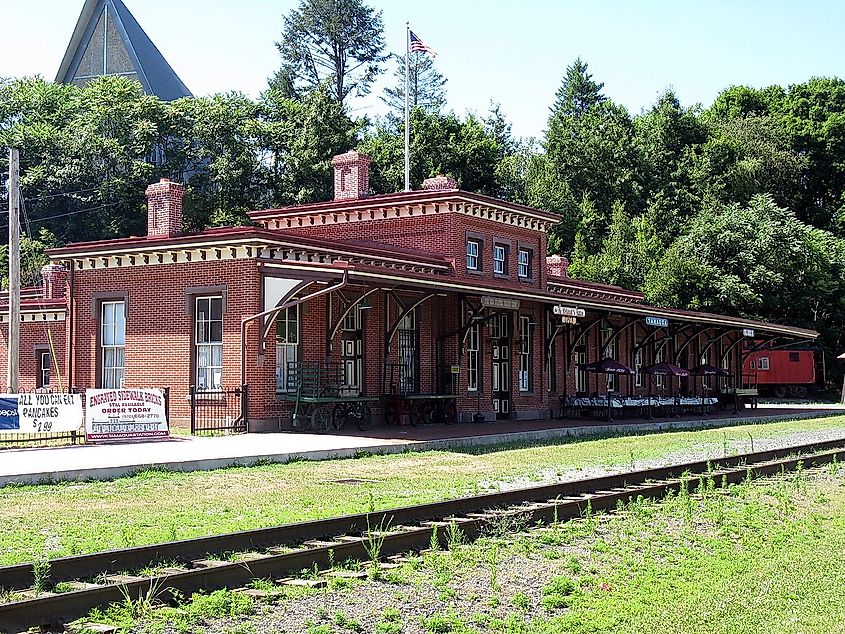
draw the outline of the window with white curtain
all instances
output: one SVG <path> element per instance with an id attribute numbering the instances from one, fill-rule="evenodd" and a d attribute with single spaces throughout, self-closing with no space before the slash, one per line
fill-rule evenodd
<path id="1" fill-rule="evenodd" d="M 100 384 L 102 388 L 123 388 L 125 363 L 125 340 L 126 324 L 125 301 L 104 301 L 101 305 L 101 335 L 100 339 L 101 355 L 101 377 Z"/>
<path id="2" fill-rule="evenodd" d="M 299 306 L 296 305 L 279 312 L 276 319 L 276 364 L 275 373 L 277 393 L 285 393 L 291 391 L 295 386 L 288 385 L 288 368 L 298 361 L 299 344 L 300 340 Z"/>
<path id="3" fill-rule="evenodd" d="M 223 303 L 222 296 L 196 297 L 195 312 L 195 349 L 196 387 L 198 391 L 217 391 L 222 389 L 223 349 Z"/>

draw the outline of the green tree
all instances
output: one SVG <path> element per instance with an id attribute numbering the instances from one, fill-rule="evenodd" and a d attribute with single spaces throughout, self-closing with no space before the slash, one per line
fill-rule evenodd
<path id="1" fill-rule="evenodd" d="M 459 187 L 471 191 L 493 195 L 497 186 L 495 175 L 500 153 L 499 142 L 481 120 L 471 114 L 462 120 L 453 113 L 446 114 L 426 111 L 418 107 L 411 110 L 411 186 L 418 186 L 426 178 L 440 174 L 450 175 L 457 180 Z M 383 121 L 372 128 L 358 147 L 372 158 L 372 165 L 370 185 L 378 193 L 401 191 L 404 180 L 404 123 L 397 127 L 391 122 Z"/>
<path id="2" fill-rule="evenodd" d="M 324 84 L 328 85 L 330 94 L 341 103 L 353 92 L 359 96 L 368 94 L 372 83 L 381 71 L 381 64 L 385 61 L 382 14 L 358 0 L 301 0 L 299 7 L 285 17 L 282 38 L 276 45 L 282 59 L 282 68 L 271 81 L 271 86 L 290 97 L 292 89 L 298 90 L 305 86 L 315 89 Z"/>
<path id="3" fill-rule="evenodd" d="M 448 81 L 435 68 L 433 59 L 426 53 L 412 50 L 409 54 L 408 76 L 409 96 L 409 107 L 420 107 L 427 110 L 439 111 L 445 106 L 446 100 L 445 85 Z M 394 72 L 395 85 L 384 89 L 384 95 L 379 98 L 390 107 L 392 115 L 399 119 L 404 119 L 405 95 L 405 60 L 403 56 L 393 55 L 396 65 Z"/>
<path id="4" fill-rule="evenodd" d="M 331 97 L 325 88 L 303 93 L 299 98 L 290 98 L 270 88 L 262 97 L 260 107 L 260 131 L 259 146 L 269 204 L 275 206 L 305 203 L 331 199 L 333 183 L 331 157 L 355 147 L 362 122 L 353 122 L 345 113 L 342 105 Z"/>
<path id="5" fill-rule="evenodd" d="M 556 177 L 562 181 L 574 202 L 589 198 L 596 213 L 597 224 L 594 234 L 601 234 L 611 222 L 611 206 L 617 200 L 630 210 L 640 208 L 643 189 L 641 183 L 642 171 L 633 123 L 625 108 L 614 103 L 600 94 L 601 84 L 597 84 L 586 71 L 586 64 L 577 59 L 568 69 L 551 114 L 544 144 L 547 158 L 554 169 Z M 594 240 L 588 239 L 588 249 L 598 248 Z"/>
<path id="6" fill-rule="evenodd" d="M 586 112 L 594 106 L 606 100 L 605 96 L 601 93 L 604 83 L 593 82 L 592 75 L 588 71 L 588 65 L 578 57 L 571 65 L 567 66 L 563 81 L 556 94 L 555 101 L 550 109 L 552 116 L 577 116 Z"/>

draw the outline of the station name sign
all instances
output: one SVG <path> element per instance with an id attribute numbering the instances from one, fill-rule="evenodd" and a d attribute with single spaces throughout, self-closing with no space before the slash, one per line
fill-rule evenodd
<path id="1" fill-rule="evenodd" d="M 515 300 L 489 296 L 481 296 L 481 305 L 485 307 L 509 310 L 518 310 L 520 306 L 520 300 Z"/>
<path id="2" fill-rule="evenodd" d="M 647 316 L 645 319 L 645 323 L 650 326 L 663 327 L 668 327 L 669 323 L 669 319 L 659 317 L 651 316 Z"/>
<path id="3" fill-rule="evenodd" d="M 742 334 L 744 337 L 748 337 L 750 338 L 755 336 L 755 332 L 754 330 L 749 328 L 746 328 L 742 330 Z"/>
<path id="4" fill-rule="evenodd" d="M 585 309 L 581 308 L 570 307 L 559 305 L 555 305 L 553 308 L 553 314 L 558 316 L 576 318 L 583 318 L 585 315 Z"/>

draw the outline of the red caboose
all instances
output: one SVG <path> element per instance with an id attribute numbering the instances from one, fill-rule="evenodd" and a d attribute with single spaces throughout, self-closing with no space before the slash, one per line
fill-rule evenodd
<path id="1" fill-rule="evenodd" d="M 816 368 L 816 351 L 812 349 L 765 349 L 749 352 L 743 363 L 743 375 L 756 377 L 756 381 L 761 393 L 770 393 L 777 397 L 795 396 L 804 397 L 816 386 L 818 375 Z"/>

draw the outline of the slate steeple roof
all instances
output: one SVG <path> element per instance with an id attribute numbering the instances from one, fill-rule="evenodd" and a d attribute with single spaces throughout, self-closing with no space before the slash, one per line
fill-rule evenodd
<path id="1" fill-rule="evenodd" d="M 56 82 L 83 85 L 95 77 L 106 75 L 122 75 L 140 82 L 145 92 L 167 101 L 193 95 L 184 84 L 121 0 L 86 0 L 56 78 Z"/>

